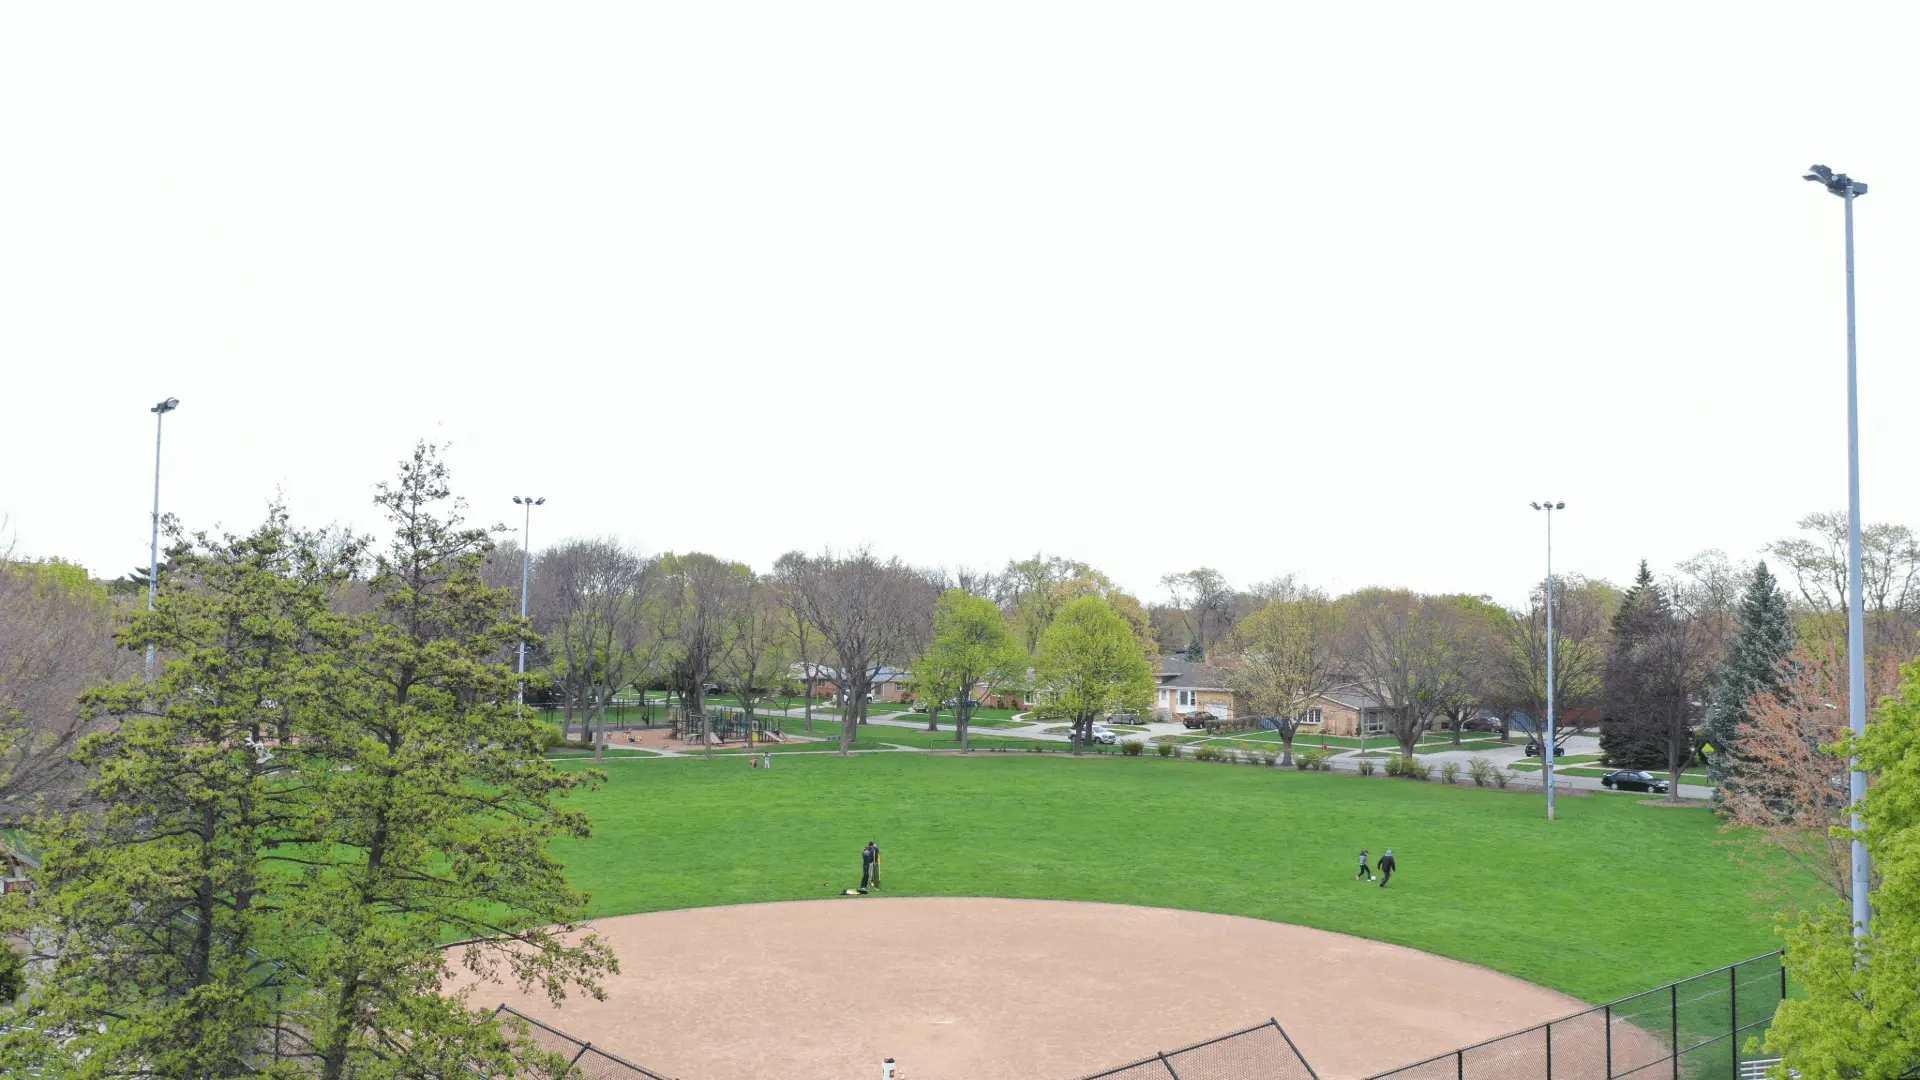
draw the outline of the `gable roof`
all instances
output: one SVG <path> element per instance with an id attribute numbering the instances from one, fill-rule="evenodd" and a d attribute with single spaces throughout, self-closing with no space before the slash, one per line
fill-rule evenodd
<path id="1" fill-rule="evenodd" d="M 1156 673 L 1159 687 L 1229 691 L 1228 674 L 1225 669 L 1200 663 L 1191 662 L 1171 656 L 1164 656 L 1158 659 Z"/>
<path id="2" fill-rule="evenodd" d="M 1352 683 L 1333 688 L 1320 696 L 1357 712 L 1362 710 L 1384 708 L 1387 704 L 1380 697 L 1358 683 Z"/>

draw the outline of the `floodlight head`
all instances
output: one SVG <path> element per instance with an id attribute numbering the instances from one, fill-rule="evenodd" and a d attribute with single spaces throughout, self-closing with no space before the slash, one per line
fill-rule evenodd
<path id="1" fill-rule="evenodd" d="M 1830 193 L 1840 197 L 1854 197 L 1866 194 L 1869 187 L 1863 182 L 1855 181 L 1842 172 L 1837 174 L 1824 165 L 1813 165 L 1803 179 L 1810 181 L 1822 183 Z"/>
<path id="2" fill-rule="evenodd" d="M 1531 507 L 1536 510 L 1541 510 L 1541 505 L 1537 502 L 1529 502 Z"/>
<path id="3" fill-rule="evenodd" d="M 1559 502 L 1554 504 L 1554 509 L 1565 509 L 1565 502 Z"/>
<path id="4" fill-rule="evenodd" d="M 516 495 L 512 497 L 512 501 L 516 504 L 522 504 L 523 502 L 522 497 Z"/>
<path id="5" fill-rule="evenodd" d="M 543 505 L 545 501 L 544 497 L 540 497 L 534 501 L 534 505 Z"/>
<path id="6" fill-rule="evenodd" d="M 158 414 L 163 414 L 177 408 L 180 400 L 174 397 L 170 397 L 154 406 L 149 411 Z"/>

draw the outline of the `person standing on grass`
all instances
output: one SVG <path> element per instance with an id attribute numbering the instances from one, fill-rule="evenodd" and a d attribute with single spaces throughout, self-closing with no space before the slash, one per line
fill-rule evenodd
<path id="1" fill-rule="evenodd" d="M 1370 882 L 1375 879 L 1369 867 L 1369 858 L 1367 849 L 1362 848 L 1359 854 L 1359 867 L 1356 880 L 1364 879 Z"/>
<path id="2" fill-rule="evenodd" d="M 862 867 L 860 887 L 863 891 L 867 889 L 871 883 L 876 888 L 878 884 L 878 845 L 871 841 L 862 850 Z"/>
<path id="3" fill-rule="evenodd" d="M 1381 876 L 1379 887 L 1384 888 L 1387 884 L 1396 868 L 1396 861 L 1391 848 L 1387 848 L 1378 863 Z"/>

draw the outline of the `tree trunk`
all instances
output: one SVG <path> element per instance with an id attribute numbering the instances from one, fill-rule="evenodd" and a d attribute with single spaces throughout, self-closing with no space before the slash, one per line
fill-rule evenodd
<path id="1" fill-rule="evenodd" d="M 930 732 L 938 732 L 937 720 L 939 712 L 939 705 L 936 703 L 929 706 L 929 724 L 927 730 Z"/>
<path id="2" fill-rule="evenodd" d="M 1294 764 L 1292 756 L 1292 746 L 1296 733 L 1297 725 L 1282 720 L 1279 725 L 1278 730 L 1283 745 L 1282 766 L 1290 766 Z"/>
<path id="3" fill-rule="evenodd" d="M 597 707 L 593 725 L 594 760 L 598 763 L 603 760 L 605 718 L 607 699 L 610 695 L 610 690 L 603 688 L 598 696 Z"/>
<path id="4" fill-rule="evenodd" d="M 810 674 L 805 680 L 805 695 L 804 716 L 805 730 L 808 734 L 813 732 L 813 726 L 814 678 Z"/>
<path id="5" fill-rule="evenodd" d="M 968 749 L 968 732 L 971 716 L 971 706 L 963 704 L 957 711 L 955 727 L 959 748 L 965 753 Z"/>

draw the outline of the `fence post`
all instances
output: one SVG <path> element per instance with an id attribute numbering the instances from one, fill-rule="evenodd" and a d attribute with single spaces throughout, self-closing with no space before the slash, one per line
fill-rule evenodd
<path id="1" fill-rule="evenodd" d="M 1779 998 L 1783 1002 L 1787 995 L 1788 986 L 1787 983 L 1787 972 L 1784 961 L 1784 949 L 1779 953 L 1780 959 Z"/>
<path id="2" fill-rule="evenodd" d="M 1678 1041 L 1677 1010 L 1677 982 L 1670 984 L 1670 1016 L 1671 1032 L 1672 1074 L 1673 1080 L 1680 1080 L 1680 1045 Z"/>
<path id="3" fill-rule="evenodd" d="M 1605 1023 L 1605 1075 L 1608 1080 L 1612 1080 L 1613 1075 L 1612 1068 L 1611 1025 L 1611 1004 L 1603 1006 L 1603 1015 Z"/>
<path id="4" fill-rule="evenodd" d="M 1456 1080 L 1464 1080 L 1464 1049 L 1456 1051 Z"/>
<path id="5" fill-rule="evenodd" d="M 1158 1057 L 1163 1066 L 1174 1080 L 1180 1080 L 1179 1075 L 1172 1065 L 1165 1052 L 1159 1052 Z"/>
<path id="6" fill-rule="evenodd" d="M 1738 1035 L 1740 1029 L 1737 1008 L 1738 963 L 1729 967 L 1730 977 L 1730 1027 L 1729 1040 L 1731 1047 L 1732 1078 L 1738 1080 L 1740 1071 L 1741 1053 Z"/>
<path id="7" fill-rule="evenodd" d="M 1552 1036 L 1553 1024 L 1550 1022 L 1545 1025 L 1545 1080 L 1552 1080 L 1553 1064 Z"/>

